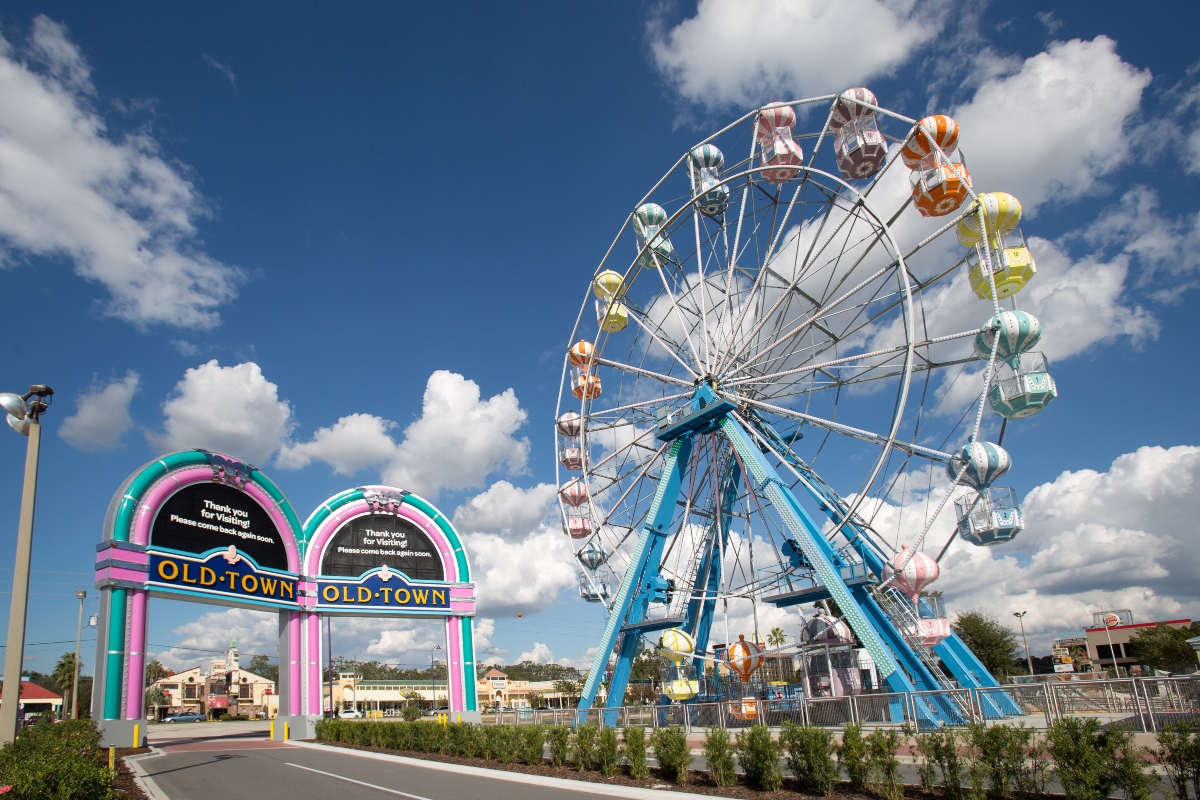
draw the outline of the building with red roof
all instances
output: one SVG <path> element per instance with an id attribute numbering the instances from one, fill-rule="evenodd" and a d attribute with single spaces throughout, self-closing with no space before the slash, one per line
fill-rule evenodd
<path id="1" fill-rule="evenodd" d="M 32 716 L 48 712 L 52 712 L 58 716 L 61 712 L 63 701 L 62 696 L 22 676 L 19 697 L 19 708 L 26 715 Z M 0 687 L 0 706 L 3 702 L 3 691 Z"/>

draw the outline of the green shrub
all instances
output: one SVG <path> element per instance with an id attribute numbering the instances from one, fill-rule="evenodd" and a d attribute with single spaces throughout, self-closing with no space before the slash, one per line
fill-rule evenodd
<path id="1" fill-rule="evenodd" d="M 523 762 L 530 765 L 539 765 L 543 763 L 544 745 L 546 734 L 545 727 L 541 725 L 529 725 L 519 728 L 520 744 L 520 757 Z"/>
<path id="2" fill-rule="evenodd" d="M 421 715 L 420 709 L 414 705 L 410 704 L 405 706 L 403 712 L 403 718 L 405 721 L 412 722 L 419 720 Z"/>
<path id="3" fill-rule="evenodd" d="M 736 781 L 734 750 L 727 730 L 717 727 L 711 727 L 706 730 L 706 735 L 703 753 L 711 776 L 715 784 L 719 787 L 732 786 Z"/>
<path id="4" fill-rule="evenodd" d="M 1132 732 L 1113 729 L 1102 731 L 1098 719 L 1083 720 L 1064 718 L 1054 722 L 1047 730 L 1047 745 L 1054 762 L 1054 771 L 1068 800 L 1104 800 L 1117 788 L 1130 800 L 1144 800 L 1148 797 L 1154 780 L 1146 774 L 1141 749 L 1135 747 Z"/>
<path id="5" fill-rule="evenodd" d="M 931 793 L 935 786 L 940 785 L 948 800 L 963 800 L 965 793 L 966 767 L 958 752 L 959 736 L 953 728 L 947 728 L 916 736 L 917 751 L 921 757 L 921 761 L 918 765 L 918 774 L 922 788 Z"/>
<path id="6" fill-rule="evenodd" d="M 1154 751 L 1157 762 L 1165 769 L 1170 786 L 1176 800 L 1189 800 L 1188 789 L 1190 785 L 1194 797 L 1200 798 L 1200 725 L 1186 721 L 1164 723 L 1158 732 L 1160 748 Z"/>
<path id="7" fill-rule="evenodd" d="M 501 763 L 510 764 L 516 762 L 521 750 L 521 743 L 519 730 L 516 726 L 501 725 L 494 728 L 493 745 L 494 755 Z"/>
<path id="8" fill-rule="evenodd" d="M 780 744 L 784 752 L 789 770 L 806 790 L 828 797 L 837 779 L 837 768 L 834 758 L 835 747 L 832 732 L 824 728 L 804 727 L 785 722 L 781 732 Z"/>
<path id="9" fill-rule="evenodd" d="M 649 775 L 646 756 L 646 744 L 645 729 L 640 726 L 629 726 L 624 729 L 621 753 L 622 757 L 629 765 L 631 777 L 638 780 L 645 780 Z"/>
<path id="10" fill-rule="evenodd" d="M 1135 745 L 1133 731 L 1110 728 L 1106 737 L 1106 762 L 1109 766 L 1112 783 L 1120 790 L 1126 800 L 1148 800 L 1158 783 L 1157 779 L 1146 772 L 1146 766 L 1142 756 L 1147 751 Z"/>
<path id="11" fill-rule="evenodd" d="M 738 761 L 751 787 L 762 790 L 773 791 L 782 787 L 783 776 L 778 743 L 773 740 L 769 728 L 763 725 L 756 725 L 737 733 L 736 744 Z"/>
<path id="12" fill-rule="evenodd" d="M 669 779 L 681 784 L 686 783 L 691 761 L 691 753 L 687 744 L 685 731 L 677 726 L 655 729 L 651 736 L 651 744 L 660 768 Z"/>
<path id="13" fill-rule="evenodd" d="M 904 795 L 904 785 L 899 770 L 899 762 L 895 754 L 905 737 L 895 729 L 877 729 L 865 738 L 868 754 L 868 768 L 872 790 L 886 800 L 900 800 Z"/>
<path id="14" fill-rule="evenodd" d="M 596 760 L 596 741 L 598 733 L 597 726 L 589 723 L 577 726 L 575 733 L 571 758 L 577 770 L 594 769 Z"/>
<path id="15" fill-rule="evenodd" d="M 498 760 L 498 748 L 499 726 L 481 726 L 478 732 L 478 737 L 476 743 L 476 752 L 477 756 L 486 760 Z"/>
<path id="16" fill-rule="evenodd" d="M 0 748 L 0 784 L 12 786 L 9 796 L 17 800 L 111 800 L 113 775 L 107 768 L 97 729 L 91 720 L 74 720 L 51 725 L 35 725 L 22 731 L 17 740 Z"/>
<path id="17" fill-rule="evenodd" d="M 562 725 L 553 725 L 546 730 L 546 739 L 549 745 L 550 764 L 555 767 L 560 767 L 564 765 L 568 758 L 569 753 L 570 733 L 569 727 Z"/>
<path id="18" fill-rule="evenodd" d="M 611 776 L 616 774 L 619 764 L 619 742 L 616 730 L 611 727 L 604 727 L 599 730 L 596 749 L 596 760 L 599 770 L 606 776 Z"/>
<path id="19" fill-rule="evenodd" d="M 852 787 L 856 789 L 862 789 L 866 785 L 868 777 L 868 753 L 866 744 L 862 737 L 862 727 L 860 723 L 847 726 L 843 731 L 842 741 L 837 750 L 839 768 L 844 772 Z"/>
<path id="20" fill-rule="evenodd" d="M 447 732 L 445 727 L 435 722 L 417 722 L 411 724 L 411 745 L 413 749 L 419 752 L 431 754 L 444 752 L 447 745 Z"/>
<path id="21" fill-rule="evenodd" d="M 452 723 L 447 728 L 448 749 L 451 755 L 462 757 L 474 757 L 477 752 L 478 725 L 471 723 Z"/>

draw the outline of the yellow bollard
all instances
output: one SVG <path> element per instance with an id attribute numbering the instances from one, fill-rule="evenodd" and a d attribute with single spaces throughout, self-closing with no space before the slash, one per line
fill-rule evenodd
<path id="1" fill-rule="evenodd" d="M 114 772 L 115 768 L 115 746 L 110 744 L 109 749 L 109 770 Z"/>
<path id="2" fill-rule="evenodd" d="M 270 730 L 269 737 L 272 742 L 275 738 L 275 724 L 274 720 L 270 720 Z"/>
<path id="3" fill-rule="evenodd" d="M 461 713 L 458 713 L 456 716 L 457 723 L 461 724 Z"/>
<path id="4" fill-rule="evenodd" d="M 140 745 L 140 724 L 134 724 L 133 741 L 133 747 L 137 749 Z"/>
<path id="5" fill-rule="evenodd" d="M 283 740 L 286 741 L 289 739 L 289 735 L 290 731 L 289 728 L 289 724 L 286 720 L 284 723 L 284 731 Z"/>

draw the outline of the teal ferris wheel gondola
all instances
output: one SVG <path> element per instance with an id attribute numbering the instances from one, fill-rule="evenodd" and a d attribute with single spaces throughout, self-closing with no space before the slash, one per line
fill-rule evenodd
<path id="1" fill-rule="evenodd" d="M 689 171 L 698 210 L 706 216 L 715 217 L 725 213 L 729 202 L 729 188 L 721 182 L 721 174 L 724 164 L 724 156 L 716 146 L 710 143 L 706 143 L 689 151 Z"/>
<path id="2" fill-rule="evenodd" d="M 646 203 L 636 209 L 633 216 L 633 223 L 639 255 L 638 261 L 644 268 L 657 269 L 668 264 L 674 256 L 674 249 L 669 238 L 661 232 L 669 217 L 663 207 L 654 203 Z"/>
<path id="3" fill-rule="evenodd" d="M 996 360 L 1006 361 L 1033 348 L 1041 338 L 1041 322 L 1030 313 L 1018 310 L 1006 310 L 991 318 L 975 338 L 975 351 L 979 357 L 986 360 L 991 358 L 993 347 L 996 347 Z"/>

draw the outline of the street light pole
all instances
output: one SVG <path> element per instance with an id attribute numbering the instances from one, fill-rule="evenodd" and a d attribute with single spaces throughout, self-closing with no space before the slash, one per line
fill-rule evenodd
<path id="1" fill-rule="evenodd" d="M 442 649 L 440 643 L 430 649 L 431 659 L 431 699 L 433 704 L 433 708 L 437 709 L 436 698 L 435 663 L 433 657 L 434 651 Z"/>
<path id="2" fill-rule="evenodd" d="M 81 639 L 84 605 L 84 600 L 87 595 L 86 590 L 77 590 L 76 595 L 79 600 L 79 616 L 77 630 L 77 640 L 74 659 L 74 673 L 72 685 L 71 719 L 78 719 L 78 683 L 80 667 L 80 657 Z"/>
<path id="3" fill-rule="evenodd" d="M 17 734 L 19 702 L 27 612 L 30 566 L 41 430 L 38 419 L 50 403 L 44 399 L 53 396 L 53 391 L 45 385 L 34 385 L 26 395 L 0 393 L 0 406 L 8 415 L 8 424 L 16 431 L 28 437 L 24 478 L 20 511 L 6 652 L 2 697 L 7 697 L 8 702 L 0 702 L 0 744 L 14 742 Z"/>
<path id="4" fill-rule="evenodd" d="M 1013 612 L 1013 615 L 1018 618 L 1025 650 L 1026 650 L 1026 657 L 1031 679 L 1034 674 L 1034 671 L 1027 641 L 1023 625 L 1023 618 L 1027 613 L 1027 611 L 1023 611 L 1019 612 Z"/>

